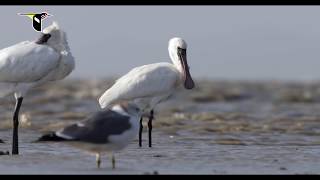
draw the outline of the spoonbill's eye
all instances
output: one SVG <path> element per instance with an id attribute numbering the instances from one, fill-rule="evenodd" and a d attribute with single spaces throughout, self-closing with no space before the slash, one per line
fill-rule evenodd
<path id="1" fill-rule="evenodd" d="M 182 55 L 186 55 L 186 49 L 180 47 L 176 48 L 178 49 L 178 53 L 180 53 Z"/>

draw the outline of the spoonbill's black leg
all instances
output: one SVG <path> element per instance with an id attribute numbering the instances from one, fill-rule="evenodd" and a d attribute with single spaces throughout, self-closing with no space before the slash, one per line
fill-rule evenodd
<path id="1" fill-rule="evenodd" d="M 139 145 L 141 148 L 142 144 L 142 134 L 143 126 L 142 122 L 143 118 L 141 116 L 140 120 L 140 124 L 139 133 Z"/>
<path id="2" fill-rule="evenodd" d="M 16 155 L 19 154 L 18 138 L 18 134 L 19 118 L 18 120 L 20 108 L 23 100 L 23 97 L 20 97 L 16 99 L 15 112 L 14 110 L 13 121 L 13 133 L 12 150 L 12 155 Z"/>
<path id="3" fill-rule="evenodd" d="M 152 121 L 154 117 L 154 111 L 152 110 L 151 109 L 148 123 L 148 128 L 149 142 L 149 147 L 152 147 L 152 134 L 151 136 L 152 130 Z"/>

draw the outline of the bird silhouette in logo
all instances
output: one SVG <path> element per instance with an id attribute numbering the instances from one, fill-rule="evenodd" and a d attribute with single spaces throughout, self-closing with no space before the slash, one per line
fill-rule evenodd
<path id="1" fill-rule="evenodd" d="M 41 12 L 43 13 L 18 13 L 18 15 L 25 16 L 29 17 L 32 21 L 32 25 L 35 31 L 41 32 L 42 30 L 42 20 L 46 19 L 47 17 L 51 16 L 53 15 L 51 15 L 46 12 Z"/>

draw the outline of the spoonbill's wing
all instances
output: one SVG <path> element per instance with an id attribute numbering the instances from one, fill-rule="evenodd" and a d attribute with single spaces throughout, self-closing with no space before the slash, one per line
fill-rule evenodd
<path id="1" fill-rule="evenodd" d="M 57 67 L 59 62 L 60 56 L 56 51 L 48 46 L 44 45 L 40 45 L 33 42 L 26 41 L 9 47 L 4 49 L 0 50 L 0 82 L 31 82 L 36 81 L 42 78 L 46 75 L 52 70 Z"/>
<path id="2" fill-rule="evenodd" d="M 176 85 L 177 81 L 179 77 L 179 73 L 172 64 L 168 63 L 155 63 L 134 68 L 128 73 L 117 80 L 115 84 L 104 93 L 99 99 L 99 101 L 101 108 L 105 108 L 111 104 L 123 100 L 132 100 L 138 98 L 151 97 L 168 93 L 174 89 Z"/>

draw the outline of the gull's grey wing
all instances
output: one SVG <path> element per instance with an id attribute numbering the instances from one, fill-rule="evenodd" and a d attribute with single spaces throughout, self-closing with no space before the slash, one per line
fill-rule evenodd
<path id="1" fill-rule="evenodd" d="M 103 110 L 105 111 L 100 111 L 94 114 L 86 120 L 66 127 L 60 131 L 56 133 L 56 135 L 69 140 L 89 142 L 90 143 L 95 143 L 99 144 L 108 142 L 108 137 L 112 135 L 118 135 L 131 128 L 130 120 L 129 116 L 122 115 L 116 112 L 109 110 Z"/>

